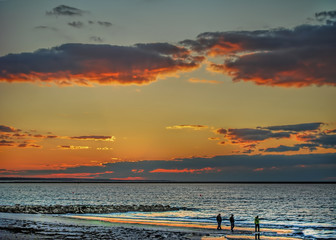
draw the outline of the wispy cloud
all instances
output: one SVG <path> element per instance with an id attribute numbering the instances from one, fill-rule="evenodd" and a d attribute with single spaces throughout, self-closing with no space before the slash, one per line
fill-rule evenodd
<path id="1" fill-rule="evenodd" d="M 90 147 L 88 146 L 81 146 L 65 145 L 60 145 L 62 146 L 57 146 L 62 149 L 73 150 L 83 150 L 90 149 Z"/>
<path id="2" fill-rule="evenodd" d="M 111 22 L 105 21 L 97 21 L 98 24 L 105 27 L 109 27 L 113 25 Z"/>
<path id="3" fill-rule="evenodd" d="M 218 168 L 204 167 L 206 168 L 196 169 L 191 169 L 187 168 L 181 169 L 155 169 L 149 172 L 152 173 L 185 173 L 200 174 L 202 172 L 218 172 L 222 171 L 222 170 Z"/>
<path id="4" fill-rule="evenodd" d="M 87 13 L 87 11 L 84 11 L 80 9 L 73 7 L 72 7 L 65 5 L 60 5 L 50 10 L 52 11 L 48 11 L 47 10 L 46 15 L 52 16 L 50 15 L 59 16 L 81 16 L 85 13 Z"/>
<path id="5" fill-rule="evenodd" d="M 53 27 L 41 25 L 42 26 L 37 26 L 33 29 L 42 30 L 51 30 L 56 32 L 59 30 L 55 27 Z"/>
<path id="6" fill-rule="evenodd" d="M 184 129 L 199 130 L 207 129 L 209 127 L 205 125 L 175 125 L 173 126 L 167 126 L 166 129 L 171 130 L 179 130 Z"/>
<path id="7" fill-rule="evenodd" d="M 0 147 L 7 147 L 30 148 L 42 148 L 41 144 L 44 141 L 50 141 L 54 139 L 70 141 L 74 142 L 83 141 L 94 141 L 113 142 L 117 139 L 115 136 L 107 135 L 91 135 L 69 136 L 65 136 L 51 135 L 52 133 L 47 134 L 43 134 L 39 133 L 35 130 L 22 131 L 13 127 L 4 125 L 0 125 L 0 139 L 2 139 L 0 142 Z M 62 145 L 58 145 L 58 148 L 60 149 L 77 150 L 88 149 L 92 148 L 89 146 L 85 146 L 70 144 L 69 143 Z M 110 150 L 110 147 L 100 147 L 99 149 L 97 148 L 96 150 Z"/>
<path id="8" fill-rule="evenodd" d="M 74 22 L 69 22 L 68 25 L 72 27 L 78 28 L 82 28 L 84 25 L 84 23 L 80 21 L 72 21 Z"/>
<path id="9" fill-rule="evenodd" d="M 115 141 L 115 137 L 113 136 L 107 136 L 93 135 L 90 135 L 86 136 L 75 136 L 69 137 L 69 139 L 78 140 L 86 140 L 103 141 L 108 141 L 112 142 Z"/>

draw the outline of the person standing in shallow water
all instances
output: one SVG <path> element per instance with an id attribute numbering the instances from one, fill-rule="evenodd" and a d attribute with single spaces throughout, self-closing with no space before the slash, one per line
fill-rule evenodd
<path id="1" fill-rule="evenodd" d="M 216 220 L 217 218 L 217 221 L 218 225 L 217 230 L 221 230 L 222 228 L 221 227 L 222 219 L 221 214 L 218 214 Z"/>
<path id="2" fill-rule="evenodd" d="M 234 221 L 235 223 L 234 216 L 232 213 L 230 219 L 231 226 L 231 230 L 233 233 L 234 225 Z"/>
<path id="3" fill-rule="evenodd" d="M 258 216 L 256 216 L 254 221 L 255 225 L 255 232 L 260 232 L 260 224 L 259 226 L 260 221 Z"/>

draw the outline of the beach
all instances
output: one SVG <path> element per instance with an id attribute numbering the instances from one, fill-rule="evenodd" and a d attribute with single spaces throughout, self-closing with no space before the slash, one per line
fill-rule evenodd
<path id="1" fill-rule="evenodd" d="M 334 213 L 335 205 L 334 198 L 336 191 L 335 185 L 311 184 L 260 184 L 256 186 L 249 184 L 144 184 L 64 183 L 5 183 L 0 185 L 1 204 L 0 209 L 0 229 L 1 239 L 202 239 L 206 240 L 217 239 L 304 239 L 315 240 L 336 238 L 336 233 Z M 259 214 L 261 231 L 260 235 L 254 233 L 254 218 Z M 217 226 L 216 217 L 219 212 L 223 217 L 222 230 L 216 230 Z M 235 225 L 234 232 L 230 232 L 230 223 L 229 218 L 232 213 L 235 218 Z"/>
<path id="2" fill-rule="evenodd" d="M 196 225 L 174 226 L 167 224 L 158 224 L 139 222 L 128 222 L 115 220 L 110 222 L 103 219 L 94 219 L 84 220 L 77 217 L 71 217 L 68 215 L 60 215 L 8 213 L 0 213 L 0 233 L 1 239 L 22 239 L 26 240 L 35 239 L 189 239 L 193 240 L 200 239 L 208 240 L 215 239 L 257 239 L 257 235 L 248 229 L 238 229 L 234 234 L 229 231 L 228 226 L 219 231 L 215 229 L 216 225 L 211 226 L 201 227 Z M 265 235 L 259 236 L 260 239 L 300 239 L 287 236 L 288 232 L 274 232 L 270 231 Z"/>

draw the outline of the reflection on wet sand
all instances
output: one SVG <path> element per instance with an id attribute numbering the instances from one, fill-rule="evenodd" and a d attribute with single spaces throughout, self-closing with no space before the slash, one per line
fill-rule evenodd
<path id="1" fill-rule="evenodd" d="M 217 232 L 216 228 L 216 224 L 200 223 L 181 221 L 158 220 L 146 219 L 136 219 L 120 217 L 102 217 L 98 216 L 76 215 L 66 216 L 71 218 L 87 220 L 101 221 L 113 223 L 117 223 L 131 225 L 141 225 L 156 226 L 160 226 L 195 229 L 207 229 L 216 232 L 218 236 L 208 236 L 201 238 L 205 240 L 241 239 L 264 240 L 273 240 L 277 239 L 282 240 L 282 239 L 293 240 L 298 240 L 298 238 L 293 238 L 285 236 L 280 236 L 286 234 L 290 234 L 294 231 L 286 229 L 263 229 L 263 233 L 272 233 L 279 236 L 265 236 L 261 234 L 253 234 L 255 230 L 251 228 L 237 227 L 235 228 L 235 232 L 233 233 L 230 232 L 230 226 L 223 226 L 221 232 L 222 233 Z M 226 233 L 231 233 L 227 235 Z M 223 234 L 221 237 L 220 234 Z"/>

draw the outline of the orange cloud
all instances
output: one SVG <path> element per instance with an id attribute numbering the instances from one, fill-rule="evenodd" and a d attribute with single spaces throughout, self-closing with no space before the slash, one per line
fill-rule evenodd
<path id="1" fill-rule="evenodd" d="M 201 125 L 175 125 L 173 126 L 169 126 L 165 128 L 169 130 L 174 130 L 187 129 L 198 130 L 207 129 L 208 127 L 209 126 Z"/>
<path id="2" fill-rule="evenodd" d="M 80 136 L 66 137 L 73 140 L 86 140 L 103 141 L 108 141 L 112 142 L 115 141 L 115 137 L 113 136 L 100 136 L 94 135 L 91 135 L 87 136 Z"/>
<path id="3" fill-rule="evenodd" d="M 334 42 L 335 37 L 335 24 L 331 21 L 325 24 L 319 25 L 301 25 L 289 30 L 284 28 L 267 30 L 247 31 L 213 32 L 206 32 L 198 35 L 196 40 L 185 40 L 180 43 L 196 52 L 204 54 L 207 56 L 224 56 L 222 64 L 211 63 L 209 67 L 210 70 L 223 73 L 232 77 L 233 81 L 251 81 L 258 85 L 276 86 L 285 87 L 302 87 L 314 85 L 320 86 L 323 85 L 336 86 L 335 78 L 336 72 L 334 66 L 335 58 L 334 53 L 336 49 Z"/>
<path id="4" fill-rule="evenodd" d="M 206 168 L 198 169 L 190 169 L 186 168 L 182 169 L 156 169 L 149 172 L 152 173 L 193 173 L 191 174 L 195 173 L 198 174 L 202 172 L 219 172 L 222 170 L 218 168 L 204 167 Z"/>
<path id="5" fill-rule="evenodd" d="M 81 146 L 65 145 L 61 145 L 63 146 L 58 146 L 58 148 L 72 150 L 79 150 L 88 149 L 91 147 L 87 146 Z"/>
<path id="6" fill-rule="evenodd" d="M 259 171 L 264 171 L 264 168 L 257 168 L 252 171 L 258 172 Z"/>
<path id="7" fill-rule="evenodd" d="M 57 173 L 38 175 L 29 175 L 30 178 L 88 178 L 92 179 L 97 177 L 97 176 L 109 173 L 115 173 L 112 171 L 104 171 L 106 172 L 92 173 Z M 17 175 L 13 177 L 18 177 L 18 175 Z"/>
<path id="8" fill-rule="evenodd" d="M 123 178 L 109 178 L 112 180 L 119 180 L 126 181 L 130 181 L 135 180 L 133 181 L 142 180 L 146 180 L 146 178 L 142 177 L 127 177 Z"/>
<path id="9" fill-rule="evenodd" d="M 41 49 L 31 53 L 13 54 L 0 57 L 0 81 L 11 82 L 20 82 L 53 83 L 63 86 L 75 85 L 89 86 L 93 84 L 145 84 L 157 80 L 158 77 L 173 73 L 180 71 L 187 71 L 198 68 L 204 57 L 194 56 L 184 47 L 179 47 L 166 43 L 144 44 L 138 44 L 134 46 L 121 46 L 96 44 L 64 44 L 60 46 L 49 49 Z"/>

